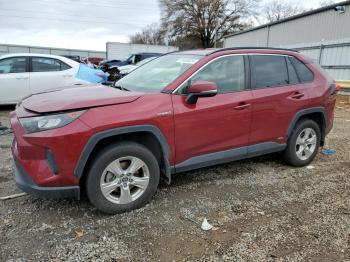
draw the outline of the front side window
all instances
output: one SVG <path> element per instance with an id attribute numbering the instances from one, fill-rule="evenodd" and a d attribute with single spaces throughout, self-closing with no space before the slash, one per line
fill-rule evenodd
<path id="1" fill-rule="evenodd" d="M 115 86 L 119 86 L 123 88 L 131 91 L 150 92 L 160 92 L 184 72 L 199 60 L 203 57 L 199 55 L 177 54 L 175 53 L 162 56 L 151 61 L 136 69 L 115 83 Z"/>
<path id="2" fill-rule="evenodd" d="M 252 88 L 263 88 L 270 87 L 287 85 L 289 84 L 289 80 L 287 68 L 286 61 L 284 56 L 272 55 L 251 55 L 251 62 L 252 84 Z"/>
<path id="3" fill-rule="evenodd" d="M 135 55 L 135 60 L 134 58 L 133 64 L 135 64 L 141 61 L 142 59 L 142 55 L 138 54 L 139 55 Z"/>
<path id="4" fill-rule="evenodd" d="M 7 58 L 0 61 L 0 74 L 17 73 L 22 73 L 26 72 L 26 58 L 24 57 L 15 57 L 13 58 Z"/>
<path id="5" fill-rule="evenodd" d="M 33 57 L 32 60 L 32 72 L 46 72 L 61 71 L 69 69 L 70 67 L 61 61 L 57 59 L 49 58 Z"/>
<path id="6" fill-rule="evenodd" d="M 185 85 L 180 91 L 180 93 L 185 94 L 189 93 L 187 91 L 190 85 L 198 81 L 208 81 L 216 83 L 218 89 L 218 93 L 225 93 L 239 91 L 245 88 L 244 59 L 243 55 L 234 55 L 232 56 L 225 56 L 213 61 L 204 67 L 190 78 Z"/>

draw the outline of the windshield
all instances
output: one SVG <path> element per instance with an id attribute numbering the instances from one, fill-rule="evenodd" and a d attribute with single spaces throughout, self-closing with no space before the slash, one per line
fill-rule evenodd
<path id="1" fill-rule="evenodd" d="M 135 55 L 131 54 L 126 54 L 128 55 L 124 55 L 120 61 L 126 61 L 130 59 Z"/>
<path id="2" fill-rule="evenodd" d="M 199 55 L 173 54 L 169 54 L 160 57 L 149 62 L 133 71 L 129 74 L 115 83 L 115 86 L 119 86 L 123 88 L 131 91 L 152 92 L 160 92 L 168 85 L 200 59 L 203 57 Z"/>
<path id="3" fill-rule="evenodd" d="M 140 61 L 134 65 L 140 66 L 156 58 L 157 57 L 149 57 L 151 58 L 147 58 L 141 61 Z"/>

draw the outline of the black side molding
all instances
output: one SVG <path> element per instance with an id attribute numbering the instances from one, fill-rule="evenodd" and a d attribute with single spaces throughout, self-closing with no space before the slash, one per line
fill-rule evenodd
<path id="1" fill-rule="evenodd" d="M 286 144 L 281 144 L 273 142 L 267 142 L 263 143 L 237 148 L 227 150 L 193 157 L 175 166 L 172 171 L 178 173 L 196 169 L 225 163 L 243 159 L 276 152 L 282 151 L 286 148 Z"/>
<path id="2" fill-rule="evenodd" d="M 160 145 L 163 152 L 164 159 L 165 165 L 165 175 L 167 178 L 169 184 L 170 182 L 170 175 L 171 177 L 170 170 L 169 160 L 170 152 L 170 148 L 165 137 L 161 131 L 156 126 L 150 125 L 139 125 L 135 126 L 130 126 L 112 129 L 100 132 L 93 135 L 89 140 L 82 151 L 79 158 L 78 162 L 74 171 L 74 175 L 79 178 L 82 176 L 86 163 L 90 155 L 97 144 L 102 139 L 118 135 L 124 134 L 128 134 L 138 132 L 147 132 L 153 134 L 157 139 Z"/>
<path id="3" fill-rule="evenodd" d="M 287 134 L 287 138 L 289 138 L 291 135 L 294 128 L 296 124 L 300 119 L 302 117 L 308 114 L 315 113 L 321 113 L 323 118 L 323 123 L 324 121 L 325 126 L 321 127 L 322 134 L 322 138 L 321 141 L 324 141 L 324 138 L 326 134 L 326 130 L 330 129 L 328 128 L 329 124 L 327 123 L 326 112 L 324 107 L 314 107 L 312 108 L 304 109 L 297 112 L 295 115 L 288 128 Z"/>
<path id="4" fill-rule="evenodd" d="M 46 158 L 48 165 L 49 169 L 56 175 L 57 175 L 59 171 L 52 151 L 49 149 L 47 150 L 46 151 Z"/>

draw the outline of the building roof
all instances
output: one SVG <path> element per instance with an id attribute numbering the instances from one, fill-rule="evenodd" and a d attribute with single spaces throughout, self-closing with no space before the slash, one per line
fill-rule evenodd
<path id="1" fill-rule="evenodd" d="M 330 5 L 312 10 L 295 15 L 282 19 L 278 21 L 272 22 L 255 27 L 249 29 L 234 33 L 224 36 L 224 38 L 227 38 L 236 35 L 244 34 L 244 33 L 272 26 L 278 24 L 297 19 L 307 16 L 315 14 L 334 9 L 335 7 L 340 6 L 350 5 L 350 0 L 346 1 L 345 1 Z"/>

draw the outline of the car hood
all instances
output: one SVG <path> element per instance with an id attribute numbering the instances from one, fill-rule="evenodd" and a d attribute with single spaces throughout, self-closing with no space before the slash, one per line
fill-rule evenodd
<path id="1" fill-rule="evenodd" d="M 37 113 L 45 113 L 78 109 L 110 105 L 126 103 L 132 102 L 142 96 L 142 93 L 123 91 L 115 88 L 98 85 L 96 86 L 73 87 L 55 90 L 47 92 L 35 94 L 28 97 L 22 101 L 22 106 L 28 110 Z"/>

